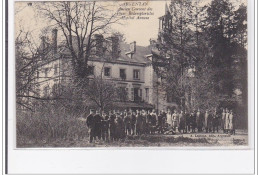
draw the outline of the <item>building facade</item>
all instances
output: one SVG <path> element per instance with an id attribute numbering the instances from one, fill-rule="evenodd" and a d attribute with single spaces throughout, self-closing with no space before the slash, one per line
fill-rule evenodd
<path id="1" fill-rule="evenodd" d="M 151 46 L 144 47 L 142 46 L 138 46 L 135 41 L 129 44 L 120 39 L 120 37 L 116 35 L 104 37 L 103 35 L 97 34 L 93 37 L 95 45 L 91 51 L 93 54 L 88 61 L 88 65 L 89 73 L 87 77 L 89 79 L 102 76 L 103 79 L 113 81 L 117 87 L 123 88 L 126 92 L 127 100 L 123 102 L 117 102 L 121 108 L 130 109 L 147 109 L 166 110 L 177 105 L 167 99 L 167 95 L 162 86 L 160 78 L 158 78 L 153 68 L 153 54 L 151 54 Z M 60 51 L 57 47 L 57 31 L 55 28 L 52 33 L 50 45 L 53 51 L 49 52 L 48 57 L 41 65 L 37 74 L 37 79 L 38 83 L 37 88 L 41 95 L 46 97 L 51 96 L 59 91 L 60 85 L 65 86 L 70 80 L 71 69 L 70 54 L 64 49 L 60 48 Z M 160 28 L 166 25 L 164 17 L 159 18 Z M 47 46 L 45 39 L 42 39 L 42 47 Z"/>

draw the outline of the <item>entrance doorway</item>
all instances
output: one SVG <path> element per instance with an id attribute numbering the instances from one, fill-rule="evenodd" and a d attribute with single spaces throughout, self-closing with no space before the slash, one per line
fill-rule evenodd
<path id="1" fill-rule="evenodd" d="M 134 99 L 135 103 L 137 101 L 139 101 L 139 93 L 138 95 L 139 91 L 139 88 L 134 88 Z"/>

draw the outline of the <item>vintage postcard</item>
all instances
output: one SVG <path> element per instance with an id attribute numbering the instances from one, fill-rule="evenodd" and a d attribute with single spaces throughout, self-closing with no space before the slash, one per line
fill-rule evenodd
<path id="1" fill-rule="evenodd" d="M 237 148 L 248 146 L 248 87 L 247 0 L 224 0 L 120 1 L 41 1 L 15 2 L 14 16 L 15 22 L 16 116 L 16 148 L 45 148 L 130 147 L 196 147 Z"/>

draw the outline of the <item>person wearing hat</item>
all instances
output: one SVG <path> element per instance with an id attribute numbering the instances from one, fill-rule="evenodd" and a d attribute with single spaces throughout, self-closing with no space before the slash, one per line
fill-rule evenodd
<path id="1" fill-rule="evenodd" d="M 200 111 L 200 110 L 199 108 L 196 114 L 196 124 L 198 131 L 198 132 L 202 132 L 203 124 L 203 115 Z"/>
<path id="2" fill-rule="evenodd" d="M 218 133 L 219 120 L 219 116 L 217 112 L 217 111 L 216 107 L 215 109 L 212 116 L 213 131 L 214 134 L 216 130 Z"/>
<path id="3" fill-rule="evenodd" d="M 224 134 L 225 132 L 225 120 L 226 112 L 224 108 L 223 108 L 221 120 L 221 125 L 223 132 Z"/>
<path id="4" fill-rule="evenodd" d="M 130 113 L 126 113 L 128 112 L 126 110 L 124 114 L 124 120 L 123 118 L 125 129 L 125 134 L 127 135 L 131 135 L 131 122 Z"/>
<path id="5" fill-rule="evenodd" d="M 235 127 L 234 126 L 235 122 L 233 112 L 234 111 L 230 110 L 229 119 L 229 128 L 230 134 L 235 134 Z"/>
<path id="6" fill-rule="evenodd" d="M 158 133 L 161 133 L 162 135 L 163 131 L 163 111 L 159 111 L 158 117 L 158 121 L 157 126 Z"/>
<path id="7" fill-rule="evenodd" d="M 104 141 L 108 142 L 109 140 L 108 141 L 109 135 L 109 117 L 106 113 L 102 112 L 101 128 L 101 136 Z"/>
<path id="8" fill-rule="evenodd" d="M 121 133 L 120 131 L 121 135 L 120 137 L 121 139 L 125 138 L 126 134 L 125 126 L 124 121 L 124 114 L 126 113 L 122 112 L 120 113 L 121 123 L 122 121 L 121 126 Z"/>
<path id="9" fill-rule="evenodd" d="M 184 114 L 185 122 L 185 133 L 191 132 L 190 131 L 190 115 L 188 111 L 186 109 Z"/>
<path id="10" fill-rule="evenodd" d="M 115 109 L 112 113 L 112 111 L 110 111 L 109 118 L 109 127 L 110 141 L 115 141 L 116 129 L 115 118 L 116 120 Z"/>
<path id="11" fill-rule="evenodd" d="M 196 125 L 196 113 L 194 109 L 190 115 L 190 120 L 191 132 L 194 133 L 195 133 Z"/>
<path id="12" fill-rule="evenodd" d="M 163 109 L 161 114 L 162 116 L 162 128 L 163 132 L 164 132 L 166 128 L 166 124 L 167 120 L 166 113 Z"/>
<path id="13" fill-rule="evenodd" d="M 178 110 L 174 110 L 174 113 L 172 115 L 173 127 L 175 133 L 178 128 L 179 118 L 177 111 Z"/>
<path id="14" fill-rule="evenodd" d="M 95 127 L 94 122 L 94 109 L 93 111 L 91 108 L 90 113 L 87 117 L 86 123 L 88 128 L 89 134 L 89 142 L 92 143 L 94 138 L 94 125 Z"/>
<path id="15" fill-rule="evenodd" d="M 141 135 L 142 134 L 143 120 L 142 116 L 139 111 L 138 109 L 136 112 L 136 135 Z"/>
<path id="16" fill-rule="evenodd" d="M 157 115 L 155 109 L 153 109 L 151 115 L 151 134 L 154 134 L 155 132 L 157 121 Z"/>
<path id="17" fill-rule="evenodd" d="M 115 122 L 115 140 L 118 141 L 119 140 L 121 135 L 120 136 L 121 132 L 120 134 L 121 130 L 121 127 L 122 123 L 121 122 L 120 113 L 118 112 L 116 112 L 116 113 L 115 117 L 116 115 Z"/>
<path id="18" fill-rule="evenodd" d="M 94 135 L 95 139 L 97 136 L 100 141 L 101 139 L 101 126 L 102 128 L 101 122 L 102 118 L 99 111 L 97 109 L 96 113 L 93 118 L 94 122 Z"/>
<path id="19" fill-rule="evenodd" d="M 152 124 L 152 114 L 151 116 L 152 112 L 149 110 L 148 110 L 146 118 L 147 122 L 146 120 L 147 123 L 148 131 L 149 134 L 151 134 L 152 126 L 151 122 Z"/>
<path id="20" fill-rule="evenodd" d="M 179 125 L 179 132 L 183 131 L 181 132 L 184 133 L 185 131 L 185 126 L 186 120 L 185 122 L 185 117 L 182 110 L 181 111 L 179 115 L 179 122 L 180 120 Z"/>
<path id="21" fill-rule="evenodd" d="M 143 119 L 143 133 L 145 134 L 149 134 L 150 130 L 150 126 L 148 122 L 148 111 L 144 110 L 143 111 L 142 115 Z"/>
<path id="22" fill-rule="evenodd" d="M 170 109 L 168 109 L 166 116 L 166 120 L 169 127 L 170 128 L 174 127 L 173 126 L 172 115 Z"/>
<path id="23" fill-rule="evenodd" d="M 204 126 L 207 134 L 209 131 L 209 122 L 210 122 L 209 118 L 209 114 L 208 110 L 206 110 L 204 118 L 205 118 L 204 125 Z"/>
<path id="24" fill-rule="evenodd" d="M 134 135 L 135 133 L 135 128 L 136 130 L 135 126 L 136 122 L 136 115 L 135 114 L 131 109 L 129 113 L 131 113 L 128 115 L 130 115 L 131 129 L 131 134 Z"/>

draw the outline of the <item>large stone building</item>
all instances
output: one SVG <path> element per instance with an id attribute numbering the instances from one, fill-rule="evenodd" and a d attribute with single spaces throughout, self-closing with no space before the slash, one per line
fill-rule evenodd
<path id="1" fill-rule="evenodd" d="M 118 108 L 133 109 L 148 109 L 167 110 L 167 108 L 175 106 L 175 103 L 169 102 L 168 101 L 167 95 L 160 84 L 160 80 L 157 76 L 153 68 L 153 56 L 151 53 L 152 46 L 145 47 L 137 45 L 135 41 L 129 44 L 124 42 L 120 36 L 116 35 L 103 37 L 105 36 L 96 33 L 93 38 L 95 45 L 91 51 L 93 53 L 88 62 L 88 67 L 89 71 L 88 78 L 93 78 L 97 76 L 101 76 L 106 80 L 115 82 L 117 87 L 123 88 L 127 94 L 126 95 L 128 100 L 120 102 L 115 102 Z M 50 96 L 60 90 L 59 89 L 60 85 L 66 85 L 66 83 L 70 82 L 71 67 L 70 62 L 71 57 L 67 49 L 61 47 L 57 47 L 57 31 L 55 28 L 52 33 L 50 44 L 46 43 L 46 38 L 42 38 L 42 42 L 41 47 L 45 47 L 49 45 L 52 51 L 48 52 L 44 59 L 37 74 L 38 84 L 37 88 L 41 96 Z M 165 25 L 164 22 L 159 26 Z M 159 20 L 161 22 L 164 17 Z"/>

